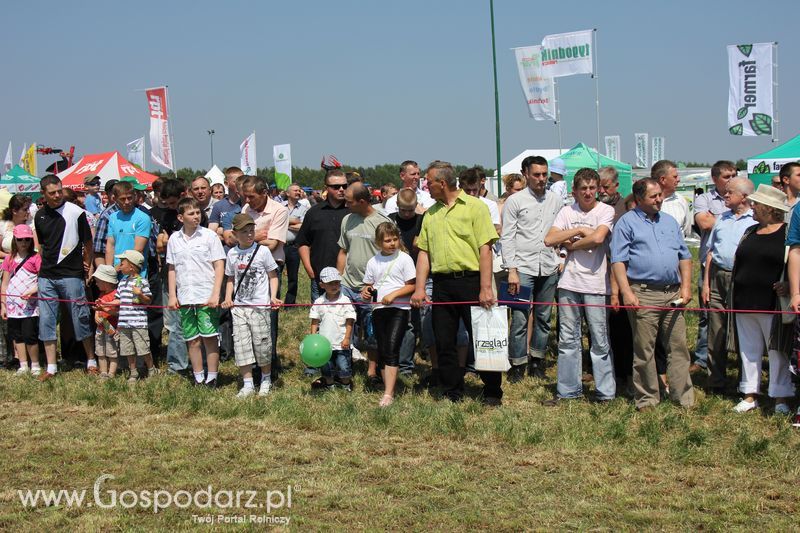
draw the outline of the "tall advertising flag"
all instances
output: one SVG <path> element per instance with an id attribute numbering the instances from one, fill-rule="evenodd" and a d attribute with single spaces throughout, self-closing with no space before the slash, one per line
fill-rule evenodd
<path id="1" fill-rule="evenodd" d="M 542 77 L 540 59 L 542 46 L 536 45 L 514 49 L 517 63 L 519 78 L 528 106 L 530 117 L 536 120 L 557 120 L 556 116 L 553 79 Z"/>
<path id="2" fill-rule="evenodd" d="M 652 140 L 652 153 L 651 151 L 652 164 L 655 164 L 655 162 L 665 159 L 665 137 L 653 137 Z"/>
<path id="3" fill-rule="evenodd" d="M 7 152 L 5 156 L 3 168 L 4 172 L 8 172 L 12 168 L 13 164 L 12 155 L 12 143 L 13 142 L 9 141 Z"/>
<path id="4" fill-rule="evenodd" d="M 619 135 L 612 136 L 605 136 L 605 146 L 606 156 L 617 161 L 621 161 L 620 156 L 620 147 L 621 139 Z"/>
<path id="5" fill-rule="evenodd" d="M 23 166 L 27 150 L 27 145 L 25 142 L 23 145 L 19 160 L 19 166 Z"/>
<path id="6" fill-rule="evenodd" d="M 635 133 L 635 167 L 640 168 L 646 168 L 650 167 L 648 153 L 649 135 L 646 133 Z"/>
<path id="7" fill-rule="evenodd" d="M 541 71 L 543 76 L 550 78 L 562 77 L 577 74 L 594 74 L 593 63 L 593 29 L 574 32 L 549 35 L 545 36 L 542 42 L 541 53 Z"/>
<path id="8" fill-rule="evenodd" d="M 127 160 L 136 165 L 143 169 L 144 167 L 144 144 L 145 138 L 141 137 L 127 144 Z"/>
<path id="9" fill-rule="evenodd" d="M 273 155 L 275 171 L 275 183 L 279 189 L 286 190 L 291 183 L 292 177 L 291 152 L 291 144 L 284 144 L 282 145 L 275 145 L 273 148 Z"/>
<path id="10" fill-rule="evenodd" d="M 731 45 L 727 47 L 730 79 L 728 110 L 728 125 L 730 134 L 742 136 L 773 135 L 773 43 L 755 43 L 757 44 Z"/>
<path id="11" fill-rule="evenodd" d="M 25 153 L 24 151 L 21 163 L 21 165 L 29 174 L 33 176 L 37 176 L 37 151 L 36 153 L 37 143 L 32 143 Z"/>
<path id="12" fill-rule="evenodd" d="M 256 142 L 255 132 L 253 132 L 240 144 L 240 167 L 245 175 L 255 175 L 257 171 Z"/>
<path id="13" fill-rule="evenodd" d="M 150 130 L 151 160 L 155 163 L 174 171 L 173 152 L 169 130 L 167 100 L 167 87 L 163 86 L 154 88 L 146 89 L 146 94 L 150 116 Z"/>

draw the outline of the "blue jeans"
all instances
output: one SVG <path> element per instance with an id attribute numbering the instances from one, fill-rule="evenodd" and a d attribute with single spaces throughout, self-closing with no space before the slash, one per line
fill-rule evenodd
<path id="1" fill-rule="evenodd" d="M 312 278 L 310 281 L 310 298 L 312 304 L 324 293 L 321 289 L 317 280 Z"/>
<path id="2" fill-rule="evenodd" d="M 698 312 L 698 332 L 694 356 L 695 358 L 694 362 L 703 368 L 707 368 L 708 364 L 708 312 Z M 698 300 L 701 301 L 700 296 L 702 293 L 702 289 L 705 266 L 704 261 L 701 265 L 698 281 Z"/>
<path id="3" fill-rule="evenodd" d="M 50 279 L 39 277 L 38 282 L 38 297 L 43 298 L 74 300 L 79 301 L 66 303 L 73 325 L 75 339 L 81 341 L 94 335 L 95 328 L 91 321 L 89 309 L 86 303 L 86 293 L 83 279 L 77 278 Z M 39 322 L 39 341 L 57 341 L 56 329 L 59 315 L 59 302 L 49 299 L 39 299 L 39 306 L 40 315 Z"/>
<path id="4" fill-rule="evenodd" d="M 175 372 L 181 372 L 185 370 L 189 367 L 189 363 L 188 352 L 181 325 L 179 310 L 164 309 L 163 312 L 164 325 L 168 333 L 168 340 L 166 360 L 170 371 Z M 166 280 L 163 281 L 163 296 L 162 301 L 169 302 L 168 286 Z"/>
<path id="5" fill-rule="evenodd" d="M 559 333 L 557 377 L 557 394 L 559 398 L 578 398 L 583 395 L 582 378 L 582 349 L 581 316 L 583 311 L 590 331 L 591 347 L 590 352 L 597 396 L 597 400 L 609 400 L 615 398 L 616 384 L 613 360 L 609 342 L 608 332 L 607 309 L 603 307 L 583 307 L 563 305 L 558 308 L 560 327 Z M 559 304 L 592 304 L 602 306 L 606 304 L 608 296 L 575 292 L 561 288 L 559 292 Z"/>
<path id="6" fill-rule="evenodd" d="M 510 361 L 512 365 L 522 365 L 528 361 L 529 348 L 527 344 L 527 335 L 528 321 L 530 310 L 526 308 L 525 310 L 512 309 L 512 318 L 510 330 Z M 530 346 L 530 357 L 540 359 L 544 359 L 550 332 L 550 322 L 553 305 L 537 305 L 534 311 L 535 315 L 534 328 Z M 520 285 L 532 288 L 532 301 L 539 302 L 550 302 L 554 300 L 558 279 L 557 273 L 547 276 L 535 276 L 519 272 Z"/>
<path id="7" fill-rule="evenodd" d="M 322 375 L 329 378 L 334 376 L 334 374 L 340 379 L 350 379 L 352 376 L 352 352 L 351 348 L 346 350 L 332 350 L 331 358 L 321 369 Z"/>
<path id="8" fill-rule="evenodd" d="M 357 313 L 357 319 L 353 333 L 352 339 L 357 339 L 359 330 L 363 332 L 364 341 L 368 342 L 371 337 L 373 341 L 372 312 L 374 306 L 363 301 L 358 291 L 343 284 L 341 284 L 341 292 L 353 302 Z"/>
<path id="9" fill-rule="evenodd" d="M 405 331 L 400 348 L 399 357 L 399 368 L 400 372 L 407 373 L 413 372 L 415 365 L 414 359 L 416 343 L 416 336 L 413 324 L 413 320 L 410 320 Z"/>

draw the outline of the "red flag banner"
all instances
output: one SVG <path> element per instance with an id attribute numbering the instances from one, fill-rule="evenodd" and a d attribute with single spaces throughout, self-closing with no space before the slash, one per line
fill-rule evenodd
<path id="1" fill-rule="evenodd" d="M 161 87 L 147 89 L 146 93 L 150 117 L 150 132 L 151 158 L 153 162 L 171 170 L 175 170 L 170 136 L 169 131 L 167 101 L 167 87 L 163 86 Z"/>

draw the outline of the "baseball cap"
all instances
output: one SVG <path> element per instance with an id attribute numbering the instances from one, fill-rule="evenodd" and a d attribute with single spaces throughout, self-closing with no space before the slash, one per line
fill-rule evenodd
<path id="1" fill-rule="evenodd" d="M 16 238 L 33 238 L 33 233 L 31 228 L 26 224 L 19 224 L 14 227 L 13 232 L 13 236 Z"/>
<path id="2" fill-rule="evenodd" d="M 91 174 L 87 175 L 84 179 L 84 184 L 89 184 L 97 181 L 97 185 L 99 185 L 101 180 L 100 176 Z"/>
<path id="3" fill-rule="evenodd" d="M 93 275 L 93 277 L 106 282 L 111 283 L 116 285 L 118 283 L 118 279 L 116 270 L 113 266 L 109 265 L 102 264 L 97 267 Z"/>
<path id="4" fill-rule="evenodd" d="M 128 250 L 121 254 L 115 255 L 116 258 L 121 259 L 126 259 L 140 269 L 144 266 L 144 259 L 143 254 L 135 250 Z"/>
<path id="5" fill-rule="evenodd" d="M 143 191 L 147 189 L 147 186 L 140 183 L 138 181 L 135 177 L 131 176 L 123 176 L 120 181 L 125 182 L 131 183 L 136 191 L 137 190 Z"/>
<path id="6" fill-rule="evenodd" d="M 342 279 L 341 275 L 338 270 L 334 267 L 326 267 L 321 270 L 320 276 L 320 282 L 327 283 L 335 281 L 341 281 Z"/>
<path id="7" fill-rule="evenodd" d="M 549 169 L 550 173 L 555 173 L 563 176 L 567 174 L 566 164 L 562 158 L 556 158 L 549 162 Z"/>
<path id="8" fill-rule="evenodd" d="M 239 231 L 245 228 L 250 225 L 254 225 L 255 223 L 253 219 L 249 214 L 240 213 L 235 215 L 232 221 L 232 229 L 235 231 Z"/>

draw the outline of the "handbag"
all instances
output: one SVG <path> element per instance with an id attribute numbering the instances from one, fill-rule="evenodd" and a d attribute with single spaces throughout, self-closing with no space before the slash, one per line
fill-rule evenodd
<path id="1" fill-rule="evenodd" d="M 508 327 L 508 308 L 504 306 L 494 306 L 488 309 L 478 306 L 470 306 L 475 360 L 475 369 L 479 371 L 501 372 L 508 371 L 511 367 L 508 355 L 509 332 Z"/>
<path id="2" fill-rule="evenodd" d="M 249 259 L 245 269 L 244 269 L 232 295 L 231 300 L 235 301 L 236 296 L 243 280 L 251 265 L 261 245 L 257 243 L 255 249 L 253 253 Z M 231 308 L 227 309 L 223 309 L 221 313 L 219 318 L 220 322 L 227 321 L 231 320 L 232 315 L 231 312 Z"/>

